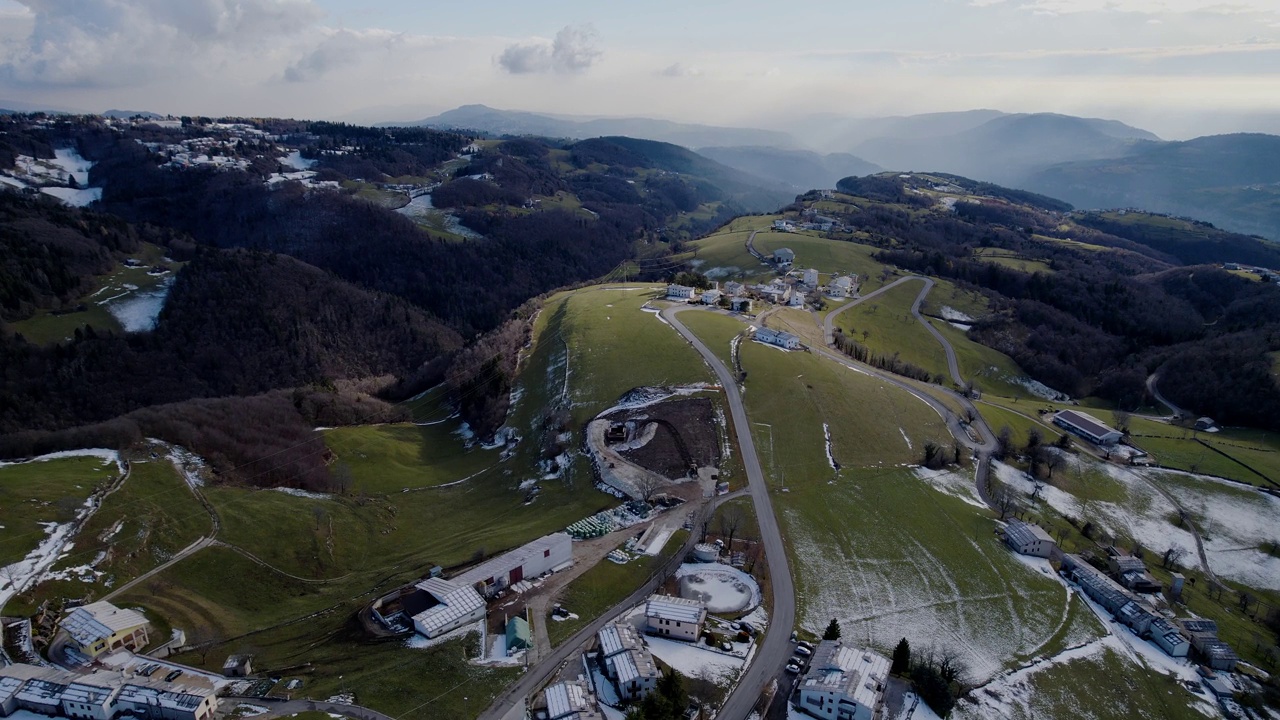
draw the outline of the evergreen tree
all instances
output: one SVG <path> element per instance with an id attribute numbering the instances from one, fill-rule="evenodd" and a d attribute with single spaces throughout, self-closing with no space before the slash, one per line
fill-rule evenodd
<path id="1" fill-rule="evenodd" d="M 841 636 L 841 629 L 837 619 L 833 618 L 832 619 L 823 634 L 823 640 L 838 640 Z"/>
<path id="2" fill-rule="evenodd" d="M 893 652 L 892 658 L 891 673 L 896 674 L 902 674 L 906 672 L 910 669 L 910 660 L 911 650 L 908 640 L 904 637 L 899 642 Z"/>

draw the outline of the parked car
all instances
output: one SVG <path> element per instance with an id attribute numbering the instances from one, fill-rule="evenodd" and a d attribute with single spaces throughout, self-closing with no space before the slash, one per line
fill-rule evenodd
<path id="1" fill-rule="evenodd" d="M 797 645 L 794 651 L 798 655 L 808 657 L 812 655 L 812 650 L 807 647 L 803 645 Z"/>
<path id="2" fill-rule="evenodd" d="M 797 646 L 803 647 L 811 651 L 815 650 L 815 646 L 811 643 L 806 641 L 801 640 L 797 642 Z"/>
<path id="3" fill-rule="evenodd" d="M 793 656 L 788 662 L 795 664 L 803 668 L 808 665 L 809 659 L 801 656 Z"/>
<path id="4" fill-rule="evenodd" d="M 737 624 L 741 627 L 739 629 L 746 632 L 751 635 L 756 635 L 756 629 L 749 623 L 744 621 Z"/>
<path id="5" fill-rule="evenodd" d="M 785 667 L 785 671 L 790 674 L 798 674 L 801 668 L 793 662 L 789 662 Z"/>

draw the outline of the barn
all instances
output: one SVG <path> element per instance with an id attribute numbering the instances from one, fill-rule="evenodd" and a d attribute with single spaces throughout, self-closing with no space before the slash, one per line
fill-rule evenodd
<path id="1" fill-rule="evenodd" d="M 545 536 L 516 549 L 495 557 L 451 579 L 453 583 L 473 587 L 485 597 L 491 597 L 502 590 L 551 572 L 572 563 L 572 538 L 567 534 L 562 532 Z"/>

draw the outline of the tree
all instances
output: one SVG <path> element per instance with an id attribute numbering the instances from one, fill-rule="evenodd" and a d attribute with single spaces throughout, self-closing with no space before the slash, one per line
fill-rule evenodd
<path id="1" fill-rule="evenodd" d="M 993 497 L 997 509 L 1001 514 L 1000 519 L 1003 520 L 1011 514 L 1014 514 L 1018 508 L 1018 503 L 1013 491 L 1005 484 L 1001 483 L 994 488 Z"/>
<path id="2" fill-rule="evenodd" d="M 915 666 L 912 670 L 912 679 L 916 692 L 929 708 L 941 717 L 946 717 L 956 702 L 948 685 L 936 668 L 929 664 L 922 663 Z"/>
<path id="3" fill-rule="evenodd" d="M 824 632 L 822 639 L 825 640 L 838 640 L 841 636 L 841 629 L 837 619 L 833 617 Z"/>
<path id="4" fill-rule="evenodd" d="M 1052 481 L 1055 470 L 1062 467 L 1065 463 L 1065 455 L 1061 452 L 1052 452 L 1047 456 L 1046 463 L 1049 473 L 1049 480 Z"/>
<path id="5" fill-rule="evenodd" d="M 1055 442 L 1056 447 L 1063 451 L 1069 451 L 1073 445 L 1073 440 L 1069 434 L 1064 433 L 1059 436 Z"/>
<path id="6" fill-rule="evenodd" d="M 941 450 L 941 446 L 935 442 L 930 440 L 925 442 L 924 446 L 923 461 L 924 466 L 931 469 L 938 469 L 942 464 L 944 460 Z"/>
<path id="7" fill-rule="evenodd" d="M 736 504 L 726 504 L 719 509 L 718 524 L 720 534 L 727 537 L 727 548 L 731 553 L 734 537 L 744 519 L 744 513 L 741 506 Z"/>
<path id="8" fill-rule="evenodd" d="M 1130 429 L 1131 413 L 1118 409 L 1112 412 L 1113 420 L 1117 429 L 1124 435 L 1128 435 Z"/>
<path id="9" fill-rule="evenodd" d="M 642 500 L 649 503 L 659 490 L 664 486 L 664 479 L 654 473 L 644 473 L 635 481 L 636 487 L 640 494 Z"/>
<path id="10" fill-rule="evenodd" d="M 672 669 L 668 669 L 660 678 L 654 691 L 645 696 L 641 703 L 627 714 L 627 720 L 681 720 L 689 701 L 688 693 L 684 687 L 682 678 Z"/>
<path id="11" fill-rule="evenodd" d="M 1164 568 L 1173 570 L 1185 555 L 1187 551 L 1179 545 L 1172 545 L 1162 554 L 1162 564 Z"/>
<path id="12" fill-rule="evenodd" d="M 904 637 L 900 641 L 895 648 L 892 656 L 891 673 L 896 674 L 902 674 L 909 671 L 911 664 L 911 651 L 909 641 Z"/>
<path id="13" fill-rule="evenodd" d="M 994 455 L 996 459 L 1003 460 L 1007 458 L 1012 451 L 1013 447 L 1013 437 L 1012 430 L 1007 424 L 999 430 L 997 437 L 997 446 Z"/>

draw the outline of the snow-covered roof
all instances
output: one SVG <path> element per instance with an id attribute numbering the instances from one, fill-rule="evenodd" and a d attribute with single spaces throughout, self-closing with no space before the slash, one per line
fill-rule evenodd
<path id="1" fill-rule="evenodd" d="M 438 630 L 442 630 L 486 606 L 482 597 L 469 585 L 462 585 L 440 578 L 429 578 L 415 585 L 434 597 L 438 604 L 413 616 L 414 622 L 421 625 L 431 634 Z"/>
<path id="2" fill-rule="evenodd" d="M 804 688 L 842 693 L 863 706 L 873 709 L 877 706 L 883 692 L 890 665 L 889 660 L 871 651 L 847 646 L 838 641 L 823 641 L 818 646 L 803 683 Z"/>
<path id="3" fill-rule="evenodd" d="M 572 539 L 567 533 L 557 532 L 540 538 L 520 547 L 495 557 L 453 578 L 453 582 L 469 586 L 479 582 L 486 582 L 495 577 L 506 576 L 512 569 L 522 566 L 531 559 L 543 557 L 545 552 L 568 547 L 571 553 Z"/>
<path id="4" fill-rule="evenodd" d="M 35 678 L 27 681 L 16 695 L 21 702 L 26 702 L 45 705 L 53 705 L 60 704 L 63 691 L 67 688 L 68 685 L 45 679 Z"/>
<path id="5" fill-rule="evenodd" d="M 565 681 L 548 687 L 545 693 L 548 706 L 549 720 L 559 720 L 573 718 L 580 720 L 599 717 L 595 705 L 595 701 L 585 683 L 578 681 Z"/>
<path id="6" fill-rule="evenodd" d="M 80 646 L 87 646 L 120 632 L 126 631 L 148 623 L 146 617 L 136 611 L 119 608 L 105 601 L 100 601 L 76 608 L 61 622 L 61 626 Z"/>
<path id="7" fill-rule="evenodd" d="M 624 622 L 609 624 L 602 628 L 598 635 L 603 656 L 607 659 L 615 656 L 624 651 L 634 649 L 642 649 L 643 645 L 634 626 Z"/>
<path id="8" fill-rule="evenodd" d="M 704 604 L 697 600 L 661 595 L 652 595 L 646 605 L 646 617 L 655 618 L 699 624 L 705 617 L 705 611 Z"/>
<path id="9" fill-rule="evenodd" d="M 62 697 L 63 701 L 86 704 L 101 705 L 108 701 L 115 692 L 114 688 L 103 685 L 97 685 L 81 682 L 76 682 L 67 686 L 63 692 Z"/>

